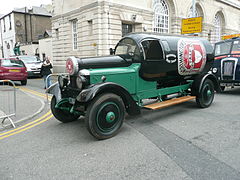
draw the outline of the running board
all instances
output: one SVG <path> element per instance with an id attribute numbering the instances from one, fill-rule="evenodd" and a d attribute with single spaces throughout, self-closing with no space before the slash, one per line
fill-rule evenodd
<path id="1" fill-rule="evenodd" d="M 170 106 L 182 103 L 187 101 L 192 100 L 196 98 L 195 96 L 182 96 L 184 97 L 175 98 L 168 100 L 160 102 L 147 105 L 143 106 L 144 108 L 153 110 L 160 109 Z"/>

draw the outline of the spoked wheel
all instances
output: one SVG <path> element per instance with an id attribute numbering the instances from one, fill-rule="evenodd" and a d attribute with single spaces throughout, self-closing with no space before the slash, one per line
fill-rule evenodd
<path id="1" fill-rule="evenodd" d="M 88 130 L 94 137 L 100 140 L 110 138 L 117 134 L 121 127 L 124 119 L 125 114 L 125 110 L 124 105 L 122 99 L 118 96 L 114 94 L 110 93 L 109 93 L 98 96 L 94 99 L 90 104 L 87 109 L 86 118 L 85 122 Z"/>
<path id="2" fill-rule="evenodd" d="M 203 84 L 199 93 L 197 96 L 196 101 L 199 107 L 204 108 L 209 107 L 211 104 L 214 98 L 214 87 L 213 83 L 210 79 L 206 79 Z"/>
<path id="3" fill-rule="evenodd" d="M 56 103 L 56 98 L 57 97 L 53 96 L 51 102 L 51 109 L 52 113 L 56 119 L 64 123 L 71 122 L 77 120 L 79 117 L 79 115 L 75 115 L 71 113 L 66 110 L 59 109 L 55 107 Z M 66 103 L 62 104 L 62 106 L 64 106 L 68 108 L 68 105 L 70 108 L 70 105 Z"/>

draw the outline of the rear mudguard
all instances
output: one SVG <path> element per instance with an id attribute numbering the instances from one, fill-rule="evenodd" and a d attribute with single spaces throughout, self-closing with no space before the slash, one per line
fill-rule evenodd
<path id="1" fill-rule="evenodd" d="M 206 73 L 204 74 L 203 74 L 196 76 L 192 85 L 191 92 L 191 94 L 195 96 L 199 94 L 204 82 L 206 79 L 210 79 L 213 82 L 214 86 L 214 90 L 217 92 L 221 92 L 220 86 L 218 81 L 215 75 L 214 75 L 210 73 Z"/>
<path id="2" fill-rule="evenodd" d="M 76 98 L 78 102 L 82 103 L 86 103 L 91 101 L 92 100 L 98 95 L 102 93 L 114 93 L 121 97 L 125 105 L 126 110 L 129 115 L 135 115 L 140 114 L 140 108 L 136 103 L 132 97 L 127 90 L 123 87 L 115 83 L 109 82 L 103 82 L 105 83 L 96 84 L 92 86 L 91 86 L 87 89 L 82 90 Z"/>

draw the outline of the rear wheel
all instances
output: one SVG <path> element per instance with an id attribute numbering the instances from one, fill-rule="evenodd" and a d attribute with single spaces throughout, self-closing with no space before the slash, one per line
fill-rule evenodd
<path id="1" fill-rule="evenodd" d="M 110 138 L 117 134 L 122 126 L 125 114 L 125 110 L 124 105 L 122 99 L 118 96 L 114 94 L 110 93 L 108 93 L 97 97 L 91 102 L 87 109 L 86 118 L 85 122 L 88 130 L 94 137 L 101 140 Z"/>
<path id="2" fill-rule="evenodd" d="M 55 107 L 56 103 L 56 98 L 57 97 L 53 96 L 51 102 L 51 109 L 52 113 L 56 119 L 64 123 L 71 122 L 77 120 L 79 117 L 79 115 L 75 115 L 71 113 L 66 110 L 59 109 Z M 63 102 L 62 106 L 69 107 L 70 107 L 70 104 L 64 103 Z"/>
<path id="3" fill-rule="evenodd" d="M 22 80 L 21 83 L 21 85 L 26 85 L 27 84 L 27 80 Z"/>
<path id="4" fill-rule="evenodd" d="M 210 79 L 206 79 L 203 83 L 203 84 L 198 95 L 197 96 L 196 101 L 198 106 L 202 108 L 205 108 L 210 106 L 214 98 L 214 87 L 213 83 Z"/>

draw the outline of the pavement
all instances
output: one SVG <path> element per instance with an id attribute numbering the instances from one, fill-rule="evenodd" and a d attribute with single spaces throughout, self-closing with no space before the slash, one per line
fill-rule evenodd
<path id="1" fill-rule="evenodd" d="M 19 123 L 28 120 L 36 116 L 43 111 L 47 100 L 42 97 L 39 97 L 21 89 L 21 88 L 16 87 L 16 111 L 15 115 L 10 117 L 16 127 Z M 4 89 L 5 87 L 1 86 L 3 87 L 0 87 L 0 131 L 2 131 L 13 127 L 11 123 L 8 119 L 5 119 L 4 123 L 2 123 L 4 116 L 11 114 L 14 114 L 14 94 L 13 87 L 8 88 L 8 90 Z"/>

